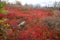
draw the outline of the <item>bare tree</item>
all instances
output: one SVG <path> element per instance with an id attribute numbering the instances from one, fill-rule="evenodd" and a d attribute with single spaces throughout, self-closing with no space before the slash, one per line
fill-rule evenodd
<path id="1" fill-rule="evenodd" d="M 54 5 L 53 3 L 55 10 L 56 8 L 60 10 L 60 2 L 54 2 Z"/>
<path id="2" fill-rule="evenodd" d="M 34 8 L 36 9 L 40 9 L 41 8 L 40 4 L 36 4 Z"/>
<path id="3" fill-rule="evenodd" d="M 20 3 L 22 2 L 16 1 L 16 5 L 20 5 L 19 6 L 23 4 Z"/>
<path id="4" fill-rule="evenodd" d="M 54 4 L 54 8 L 56 8 L 57 4 L 57 2 L 54 2 L 53 6 Z"/>
<path id="5" fill-rule="evenodd" d="M 58 2 L 57 7 L 58 8 L 60 9 L 60 2 Z"/>

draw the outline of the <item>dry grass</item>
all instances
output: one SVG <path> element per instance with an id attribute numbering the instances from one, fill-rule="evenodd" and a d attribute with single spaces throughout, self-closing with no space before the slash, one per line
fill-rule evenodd
<path id="1" fill-rule="evenodd" d="M 53 16 L 45 18 L 44 20 L 43 18 L 43 24 L 48 25 L 48 28 L 53 31 L 56 32 L 60 33 L 60 11 L 58 10 L 53 10 Z"/>

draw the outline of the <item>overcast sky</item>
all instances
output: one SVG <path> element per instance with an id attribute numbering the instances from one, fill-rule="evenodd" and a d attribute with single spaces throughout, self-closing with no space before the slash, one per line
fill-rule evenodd
<path id="1" fill-rule="evenodd" d="M 48 5 L 48 4 L 52 5 L 55 1 L 59 2 L 60 0 L 9 0 L 8 2 L 12 3 L 16 3 L 16 1 L 20 1 L 23 5 L 27 3 L 27 4 L 31 4 L 35 5 L 36 4 L 40 4 L 42 6 Z"/>

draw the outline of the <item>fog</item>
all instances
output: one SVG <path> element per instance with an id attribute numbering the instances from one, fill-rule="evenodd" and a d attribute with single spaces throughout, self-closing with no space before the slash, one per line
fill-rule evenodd
<path id="1" fill-rule="evenodd" d="M 59 2 L 60 0 L 4 0 L 5 1 L 8 3 L 8 2 L 11 3 L 15 4 L 16 2 L 17 1 L 21 2 L 22 5 L 26 4 L 30 4 L 35 5 L 40 4 L 42 6 L 53 6 L 54 1 L 55 2 Z M 2 0 L 2 1 L 3 1 L 3 0 Z"/>

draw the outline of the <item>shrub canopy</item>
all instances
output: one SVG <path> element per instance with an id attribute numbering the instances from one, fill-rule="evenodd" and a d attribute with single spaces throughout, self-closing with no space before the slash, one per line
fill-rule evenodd
<path id="1" fill-rule="evenodd" d="M 7 14 L 5 13 L 8 11 L 4 10 L 4 6 L 7 4 L 4 2 L 0 2 L 0 13 L 5 14 Z"/>

